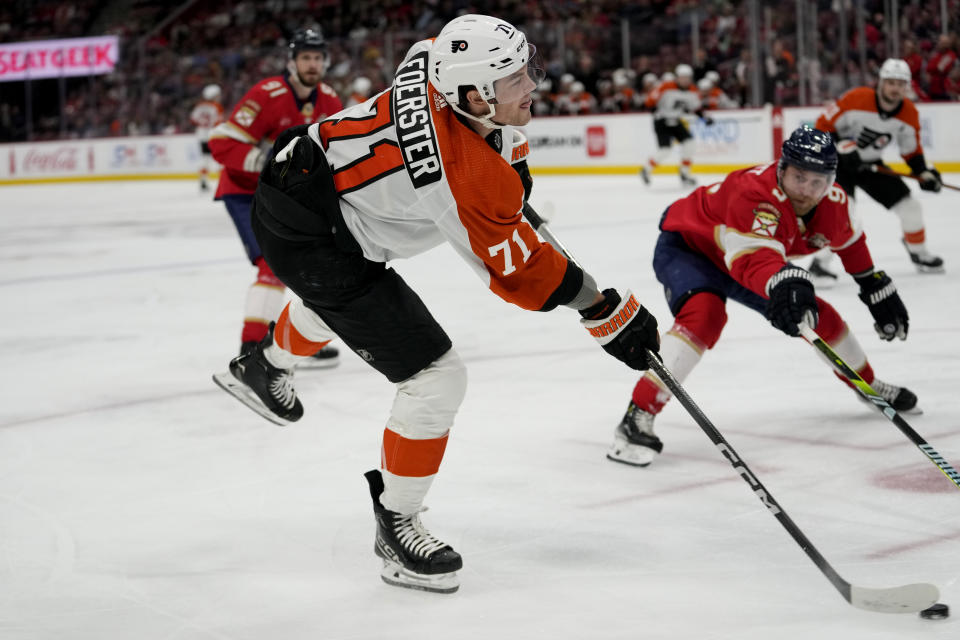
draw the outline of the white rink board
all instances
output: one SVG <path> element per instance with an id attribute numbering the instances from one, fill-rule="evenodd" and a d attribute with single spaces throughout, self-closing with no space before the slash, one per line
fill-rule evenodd
<path id="1" fill-rule="evenodd" d="M 535 118 L 524 129 L 531 146 L 530 167 L 535 170 L 570 167 L 581 168 L 588 172 L 592 169 L 626 167 L 633 171 L 646 160 L 646 155 L 656 148 L 652 116 L 648 114 L 619 114 L 609 115 Z M 714 111 L 715 125 L 707 127 L 696 116 L 689 119 L 691 132 L 696 142 L 695 156 L 698 164 L 715 165 L 751 165 L 770 161 L 772 153 L 772 134 L 769 111 L 760 109 Z M 667 161 L 676 164 L 676 157 Z"/>
<path id="2" fill-rule="evenodd" d="M 174 179 L 195 178 L 199 168 L 200 150 L 197 138 L 189 134 L 8 144 L 0 145 L 0 185 L 39 182 L 170 178 Z M 530 166 L 534 173 L 634 173 L 656 148 L 651 114 L 619 114 L 583 116 L 534 118 L 523 130 L 531 142 Z M 695 141 L 694 170 L 698 172 L 721 172 L 771 161 L 773 156 L 772 110 L 765 108 L 711 112 L 716 124 L 708 127 L 694 116 L 688 121 Z M 946 171 L 960 171 L 960 128 L 955 124 L 960 118 L 960 104 L 919 104 L 923 139 L 927 159 Z M 803 123 L 813 124 L 820 110 L 816 108 L 790 108 L 782 110 L 785 135 Z M 892 144 L 886 156 L 891 163 L 902 163 Z M 676 149 L 665 162 L 664 167 L 675 166 L 679 159 Z"/>

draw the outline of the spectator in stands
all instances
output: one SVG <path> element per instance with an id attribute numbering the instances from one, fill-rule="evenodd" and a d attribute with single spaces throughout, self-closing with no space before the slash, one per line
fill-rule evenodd
<path id="1" fill-rule="evenodd" d="M 932 100 L 950 100 L 946 85 L 946 80 L 952 69 L 957 63 L 957 55 L 954 45 L 954 36 L 949 34 L 943 34 L 938 38 L 936 50 L 927 63 L 926 70 L 929 77 L 929 87 L 928 94 Z"/>
<path id="2" fill-rule="evenodd" d="M 918 79 L 922 74 L 924 64 L 923 57 L 918 50 L 916 41 L 911 38 L 905 38 L 902 44 L 902 59 L 908 64 L 913 78 Z"/>

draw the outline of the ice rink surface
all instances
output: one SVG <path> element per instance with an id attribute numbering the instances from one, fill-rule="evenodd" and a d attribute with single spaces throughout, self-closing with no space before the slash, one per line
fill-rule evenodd
<path id="1" fill-rule="evenodd" d="M 893 424 L 861 404 L 804 342 L 784 337 L 757 314 L 731 303 L 726 333 L 684 385 L 800 528 L 847 581 L 870 588 L 931 581 L 958 617 L 943 621 L 859 611 L 846 603 L 675 400 L 656 420 L 665 453 L 645 470 L 608 462 L 604 455 L 638 376 L 602 352 L 566 308 L 545 315 L 516 309 L 490 293 L 448 246 L 394 265 L 427 302 L 468 366 L 470 383 L 423 521 L 465 557 L 459 593 L 429 594 L 385 586 L 373 550 L 374 523 L 363 472 L 379 465 L 380 440 L 395 388 L 350 352 L 338 369 L 297 374 L 305 419 L 284 429 L 271 425 L 216 388 L 209 377 L 226 366 L 238 347 L 243 295 L 253 276 L 224 208 L 187 181 L 0 187 L 0 286 L 5 310 L 0 346 L 0 637 L 4 640 L 236 640 L 629 638 L 910 640 L 960 638 L 960 493 Z M 914 389 L 926 413 L 905 418 L 954 466 L 960 465 L 960 192 L 918 193 L 926 215 L 929 247 L 947 261 L 945 275 L 918 275 L 900 244 L 898 220 L 862 195 L 860 208 L 875 262 L 893 277 L 912 316 L 907 342 L 881 343 L 849 277 L 821 294 L 840 310 L 864 345 L 879 378 Z M 660 212 L 683 192 L 672 174 L 645 189 L 634 176 L 537 178 L 532 202 L 552 218 L 551 228 L 602 285 L 631 288 L 667 329 L 672 322 L 650 265 Z"/>

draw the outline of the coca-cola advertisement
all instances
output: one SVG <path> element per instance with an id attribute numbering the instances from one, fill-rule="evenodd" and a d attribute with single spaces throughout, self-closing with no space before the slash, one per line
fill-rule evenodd
<path id="1" fill-rule="evenodd" d="M 30 148 L 24 156 L 21 164 L 23 173 L 38 173 L 42 174 L 71 172 L 77 172 L 79 168 L 79 152 L 77 148 L 62 147 Z"/>

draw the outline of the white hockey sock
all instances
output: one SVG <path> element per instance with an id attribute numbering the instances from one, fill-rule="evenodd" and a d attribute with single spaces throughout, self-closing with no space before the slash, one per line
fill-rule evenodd
<path id="1" fill-rule="evenodd" d="M 655 167 L 661 164 L 665 158 L 666 158 L 670 151 L 670 147 L 658 147 L 654 153 L 649 159 L 647 164 L 651 167 Z"/>
<path id="2" fill-rule="evenodd" d="M 839 338 L 832 342 L 827 341 L 840 358 L 855 371 L 863 375 L 863 370 L 868 364 L 866 355 L 862 347 L 857 339 L 846 323 L 844 323 L 842 332 Z M 833 366 L 833 362 L 826 355 L 817 350 L 817 355 Z M 871 380 L 866 380 L 868 384 L 872 382 L 872 375 L 870 375 Z"/>
<path id="3" fill-rule="evenodd" d="M 452 347 L 442 356 L 418 373 L 397 385 L 397 392 L 385 432 L 382 465 L 384 488 L 380 501 L 385 508 L 403 514 L 414 513 L 420 509 L 424 498 L 439 468 L 449 431 L 465 394 L 467 382 L 465 365 Z"/>
<path id="4" fill-rule="evenodd" d="M 684 175 L 689 176 L 690 172 L 690 164 L 691 164 L 695 147 L 695 142 L 693 138 L 689 138 L 683 142 L 680 146 L 681 165 L 680 170 Z"/>
<path id="5" fill-rule="evenodd" d="M 248 288 L 244 306 L 244 322 L 253 322 L 268 324 L 277 317 L 285 304 L 285 287 L 276 279 L 277 285 L 270 282 L 264 282 L 261 277 Z"/>
<path id="6" fill-rule="evenodd" d="M 661 339 L 660 355 L 666 368 L 670 371 L 679 382 L 683 382 L 699 362 L 707 347 L 683 326 L 675 324 Z M 662 406 L 673 396 L 666 386 L 655 373 L 649 371 L 643 376 L 657 387 L 656 404 Z"/>
<path id="7" fill-rule="evenodd" d="M 318 350 L 322 344 L 334 339 L 336 335 L 317 313 L 306 307 L 301 299 L 294 297 L 280 314 L 275 327 L 273 344 L 264 352 L 268 361 L 275 366 L 286 369 L 292 368 L 301 358 L 308 357 Z"/>
<path id="8" fill-rule="evenodd" d="M 910 242 L 911 238 L 923 237 L 924 225 L 922 211 L 920 203 L 911 196 L 907 196 L 895 204 L 891 209 L 899 218 L 903 234 L 910 250 L 916 252 L 925 249 L 925 243 L 922 239 L 920 242 Z"/>

